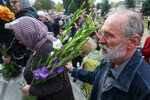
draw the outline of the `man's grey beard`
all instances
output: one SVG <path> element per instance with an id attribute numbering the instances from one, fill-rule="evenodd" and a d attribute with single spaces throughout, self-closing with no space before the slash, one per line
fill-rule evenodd
<path id="1" fill-rule="evenodd" d="M 111 60 L 115 60 L 116 59 L 122 58 L 126 54 L 126 51 L 125 51 L 123 46 L 124 46 L 124 42 L 121 43 L 113 48 L 113 50 L 111 50 L 105 44 L 100 44 L 101 49 L 100 49 L 100 57 L 104 59 L 111 59 Z M 102 49 L 102 48 L 104 48 Z M 104 50 L 103 50 L 104 49 Z"/>

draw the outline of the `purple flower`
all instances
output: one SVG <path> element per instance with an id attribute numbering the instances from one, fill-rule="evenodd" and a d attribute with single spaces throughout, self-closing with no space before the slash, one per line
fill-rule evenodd
<path id="1" fill-rule="evenodd" d="M 54 64 L 57 65 L 58 63 L 59 56 L 58 58 L 57 56 Z"/>
<path id="2" fill-rule="evenodd" d="M 64 69 L 66 69 L 62 66 L 58 68 L 57 69 L 57 74 L 61 74 L 59 73 L 63 72 Z"/>
<path id="3" fill-rule="evenodd" d="M 48 76 L 50 71 L 45 67 L 47 66 L 43 66 L 41 70 L 40 71 L 40 76 L 42 79 L 46 79 Z"/>
<path id="4" fill-rule="evenodd" d="M 62 58 L 65 58 L 67 56 L 63 55 Z"/>
<path id="5" fill-rule="evenodd" d="M 34 75 L 36 80 L 40 78 L 40 71 L 41 69 L 39 67 L 38 69 L 33 71 Z"/>
<path id="6" fill-rule="evenodd" d="M 63 63 L 62 61 L 62 65 L 65 64 L 65 60 Z"/>
<path id="7" fill-rule="evenodd" d="M 48 53 L 48 57 L 50 54 L 51 53 Z"/>
<path id="8" fill-rule="evenodd" d="M 61 47 L 62 50 L 63 46 L 63 44 Z"/>
<path id="9" fill-rule="evenodd" d="M 71 51 L 71 50 L 67 52 L 69 53 L 73 52 Z"/>
<path id="10" fill-rule="evenodd" d="M 54 65 L 54 63 L 52 63 L 51 62 L 50 67 Z"/>
<path id="11" fill-rule="evenodd" d="M 62 66 L 61 67 L 53 69 L 52 72 L 53 73 L 61 74 L 59 73 L 63 72 L 64 69 L 66 69 Z"/>
<path id="12" fill-rule="evenodd" d="M 57 73 L 57 68 L 56 68 L 52 70 L 52 73 Z"/>
<path id="13" fill-rule="evenodd" d="M 53 78 L 53 75 L 51 73 L 50 78 Z"/>

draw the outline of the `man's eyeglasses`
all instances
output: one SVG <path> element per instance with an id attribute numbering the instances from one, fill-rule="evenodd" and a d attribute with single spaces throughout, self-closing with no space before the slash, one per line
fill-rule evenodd
<path id="1" fill-rule="evenodd" d="M 10 4 L 15 4 L 20 1 L 10 1 Z"/>
<path id="2" fill-rule="evenodd" d="M 108 39 L 113 38 L 114 38 L 114 35 L 108 33 L 104 33 L 100 30 L 99 29 L 98 34 L 100 38 L 103 36 L 106 38 L 110 38 Z"/>

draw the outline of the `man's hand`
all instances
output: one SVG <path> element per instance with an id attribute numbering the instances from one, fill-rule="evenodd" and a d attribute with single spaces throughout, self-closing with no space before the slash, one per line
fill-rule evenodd
<path id="1" fill-rule="evenodd" d="M 72 63 L 70 62 L 66 64 L 66 67 L 71 73 L 73 69 Z"/>
<path id="2" fill-rule="evenodd" d="M 8 58 L 5 58 L 3 55 L 2 58 L 4 62 L 4 63 L 8 64 L 10 61 L 11 57 L 9 55 Z"/>
<path id="3" fill-rule="evenodd" d="M 22 87 L 22 93 L 29 98 L 30 94 L 29 96 L 29 91 L 30 85 L 24 85 L 26 86 Z"/>

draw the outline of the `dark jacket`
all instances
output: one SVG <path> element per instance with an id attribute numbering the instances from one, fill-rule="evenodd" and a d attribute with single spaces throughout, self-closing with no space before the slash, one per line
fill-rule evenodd
<path id="1" fill-rule="evenodd" d="M 15 19 L 17 19 L 23 16 L 28 16 L 34 18 L 39 19 L 39 18 L 36 11 L 33 7 L 28 7 L 30 8 L 25 8 L 21 10 L 17 13 L 16 12 Z"/>
<path id="2" fill-rule="evenodd" d="M 54 30 L 51 24 L 51 23 L 46 20 L 44 24 L 47 26 L 49 32 L 53 32 L 54 34 Z"/>
<path id="3" fill-rule="evenodd" d="M 13 37 L 13 33 L 12 30 L 9 30 L 4 28 L 4 24 L 2 23 L 0 23 L 0 42 L 1 44 L 5 44 L 6 48 L 7 49 L 10 45 L 12 41 Z M 1 51 L 0 54 L 0 63 L 3 63 Z"/>
<path id="4" fill-rule="evenodd" d="M 52 23 L 52 26 L 54 30 L 54 38 L 55 36 L 56 38 L 59 33 L 59 25 L 54 23 L 53 25 Z"/>
<path id="5" fill-rule="evenodd" d="M 140 53 L 137 50 L 133 55 L 130 60 L 125 67 L 118 78 L 111 86 L 109 89 L 105 89 L 103 93 L 102 92 L 101 100 L 150 100 L 150 67 L 145 61 L 142 57 Z M 96 68 L 94 72 L 88 72 L 74 68 L 72 73 L 72 77 L 73 76 L 80 79 L 85 82 L 87 82 L 93 84 L 93 88 L 91 94 L 90 100 L 97 100 L 98 92 L 99 81 L 103 76 L 103 75 L 108 67 L 107 64 L 107 62 L 103 62 L 101 65 Z"/>
<path id="6" fill-rule="evenodd" d="M 38 99 L 36 100 L 74 100 L 74 98 L 73 94 L 72 89 L 68 75 L 67 70 L 64 70 L 64 71 L 60 73 L 60 74 L 53 78 L 52 78 L 44 83 L 37 85 L 31 85 L 30 89 L 29 90 L 30 94 L 36 96 L 38 96 Z M 36 54 L 31 56 L 28 60 L 24 73 L 25 81 L 26 79 L 27 84 L 31 84 L 33 77 L 33 73 L 31 71 L 31 66 L 33 70 L 35 69 L 38 64 L 38 63 L 40 60 L 41 59 L 41 64 L 45 63 L 47 58 L 48 58 L 48 52 L 49 54 L 52 50 L 53 52 L 53 43 L 50 41 L 48 40 L 43 44 L 42 45 L 36 53 Z M 42 59 L 40 58 L 42 57 Z"/>

